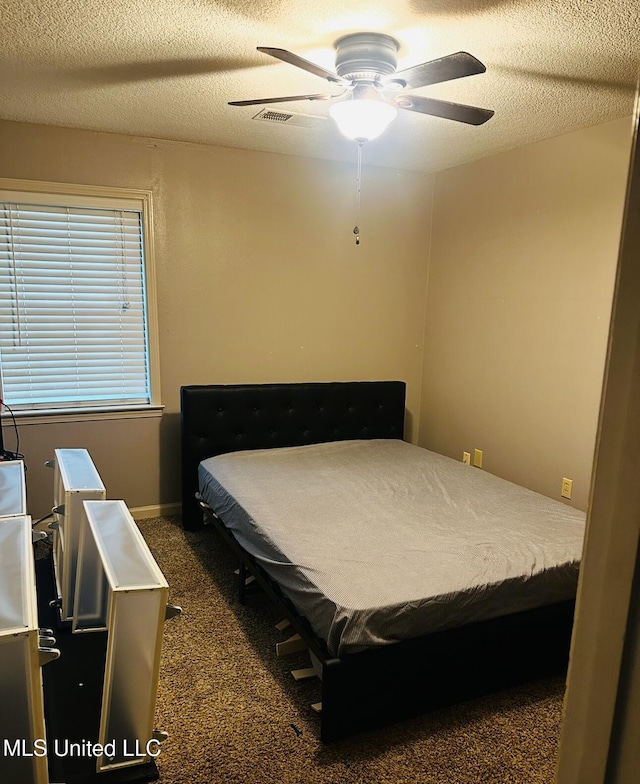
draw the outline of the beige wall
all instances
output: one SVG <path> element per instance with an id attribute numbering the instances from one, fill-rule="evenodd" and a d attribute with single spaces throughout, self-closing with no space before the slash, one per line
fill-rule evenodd
<path id="1" fill-rule="evenodd" d="M 631 119 L 623 119 L 501 154 L 435 175 L 433 226 L 428 287 L 423 389 L 419 443 L 460 460 L 462 451 L 484 450 L 484 469 L 553 497 L 559 497 L 562 476 L 574 479 L 572 504 L 585 509 L 588 495 L 631 140 Z"/>
<path id="2" fill-rule="evenodd" d="M 588 490 L 630 143 L 630 120 L 618 120 L 429 176 L 368 166 L 364 170 L 361 246 L 353 244 L 355 167 L 303 158 L 0 122 L 0 176 L 152 189 L 155 203 L 162 400 L 166 407 L 163 418 L 21 426 L 21 446 L 28 463 L 30 510 L 38 516 L 49 510 L 51 477 L 42 466 L 56 446 L 85 446 L 90 450 L 112 497 L 123 497 L 134 508 L 178 501 L 179 393 L 180 384 L 384 378 L 402 378 L 408 382 L 408 436 L 426 446 L 459 459 L 463 450 L 483 449 L 485 469 L 556 498 L 562 476 L 574 478 L 574 505 L 585 508 Z M 10 448 L 13 436 L 5 425 L 5 437 Z"/>
<path id="3" fill-rule="evenodd" d="M 181 384 L 315 380 L 402 379 L 408 381 L 409 438 L 416 432 L 420 393 L 429 221 L 432 180 L 423 174 L 364 166 L 360 247 L 354 245 L 355 167 L 298 157 L 146 140 L 114 135 L 2 122 L 0 126 L 0 176 L 150 189 L 154 194 L 162 398 L 166 410 L 162 418 L 21 426 L 21 445 L 28 467 L 29 508 L 33 516 L 45 515 L 51 505 L 51 476 L 42 466 L 55 447 L 88 447 L 112 498 L 123 497 L 131 507 L 179 501 L 179 388 Z M 12 449 L 13 437 L 5 425 L 7 447 Z"/>

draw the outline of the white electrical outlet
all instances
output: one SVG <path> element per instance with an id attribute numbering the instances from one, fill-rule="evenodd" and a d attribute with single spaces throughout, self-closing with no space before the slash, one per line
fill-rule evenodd
<path id="1" fill-rule="evenodd" d="M 571 499 L 572 495 L 572 490 L 573 480 L 565 477 L 563 477 L 561 487 L 561 497 L 568 498 L 566 499 Z"/>
<path id="2" fill-rule="evenodd" d="M 466 451 L 463 451 L 462 462 L 467 465 L 471 465 L 471 453 Z"/>
<path id="3" fill-rule="evenodd" d="M 483 456 L 483 451 L 479 449 L 474 449 L 474 466 L 479 467 L 477 468 L 482 468 Z"/>

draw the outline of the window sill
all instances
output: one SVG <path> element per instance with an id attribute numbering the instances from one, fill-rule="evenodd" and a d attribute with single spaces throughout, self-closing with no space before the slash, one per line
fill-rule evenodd
<path id="1" fill-rule="evenodd" d="M 147 418 L 158 418 L 162 416 L 164 406 L 145 406 L 138 408 L 111 408 L 51 410 L 21 411 L 14 411 L 14 416 L 21 426 L 73 422 Z M 12 416 L 7 412 L 2 412 L 2 421 L 10 420 Z"/>

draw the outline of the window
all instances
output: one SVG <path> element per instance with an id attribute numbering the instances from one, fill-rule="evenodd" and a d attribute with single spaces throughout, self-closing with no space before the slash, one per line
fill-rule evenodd
<path id="1" fill-rule="evenodd" d="M 0 180 L 0 397 L 16 412 L 107 410 L 151 407 L 158 404 L 153 271 L 151 248 L 151 202 L 149 193 L 97 188 Z"/>

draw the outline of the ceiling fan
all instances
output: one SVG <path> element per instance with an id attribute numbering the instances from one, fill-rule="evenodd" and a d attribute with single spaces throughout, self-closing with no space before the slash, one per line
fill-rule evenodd
<path id="1" fill-rule="evenodd" d="M 358 141 L 366 141 L 380 134 L 396 116 L 398 108 L 473 125 L 482 125 L 494 115 L 492 110 L 410 94 L 405 90 L 423 87 L 485 72 L 486 68 L 477 58 L 463 51 L 413 66 L 401 71 L 396 71 L 396 54 L 400 46 L 395 39 L 385 34 L 368 32 L 351 34 L 341 37 L 336 43 L 336 74 L 287 50 L 268 47 L 256 47 L 259 51 L 325 79 L 343 90 L 336 93 L 321 93 L 235 101 L 228 103 L 234 106 L 245 106 L 307 100 L 312 101 L 325 100 L 346 97 L 332 105 L 330 113 L 344 134 Z"/>

